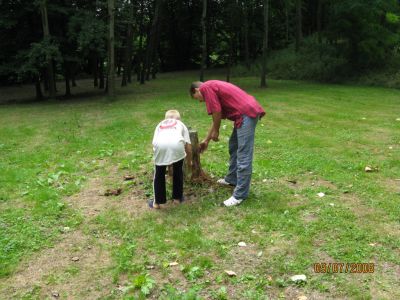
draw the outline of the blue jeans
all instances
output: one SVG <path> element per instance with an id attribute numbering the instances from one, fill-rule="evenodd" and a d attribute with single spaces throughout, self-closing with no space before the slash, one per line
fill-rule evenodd
<path id="1" fill-rule="evenodd" d="M 236 186 L 232 195 L 237 199 L 246 199 L 249 193 L 252 171 L 253 152 L 254 146 L 255 130 L 259 117 L 251 118 L 245 115 L 244 114 L 242 124 L 240 128 L 234 128 L 229 141 L 229 148 L 230 160 L 228 174 L 224 177 L 227 182 Z"/>

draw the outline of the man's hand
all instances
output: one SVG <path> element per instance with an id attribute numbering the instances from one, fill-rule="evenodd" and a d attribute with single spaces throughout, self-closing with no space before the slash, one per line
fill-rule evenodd
<path id="1" fill-rule="evenodd" d="M 206 149 L 207 151 L 209 141 L 205 140 L 204 140 L 199 144 L 200 152 L 201 153 L 203 153 Z"/>
<path id="2" fill-rule="evenodd" d="M 211 134 L 211 139 L 216 142 L 219 141 L 219 131 L 213 130 Z"/>

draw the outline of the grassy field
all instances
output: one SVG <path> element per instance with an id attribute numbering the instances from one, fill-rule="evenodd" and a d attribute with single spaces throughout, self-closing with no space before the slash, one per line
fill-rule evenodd
<path id="1" fill-rule="evenodd" d="M 258 78 L 234 78 L 234 82 L 255 96 L 268 112 L 257 127 L 253 178 L 250 197 L 239 207 L 222 208 L 219 204 L 230 196 L 232 190 L 210 184 L 187 184 L 185 190 L 187 202 L 178 206 L 170 204 L 160 211 L 149 210 L 145 204 L 152 192 L 152 133 L 167 109 L 179 109 L 183 122 L 204 136 L 211 122 L 204 105 L 188 98 L 188 85 L 198 75 L 189 72 L 164 74 L 143 86 L 136 84 L 122 90 L 112 103 L 102 96 L 49 102 L 1 105 L 0 113 L 0 299 L 282 299 L 400 299 L 400 91 L 391 89 L 317 84 L 288 81 L 269 81 L 269 89 L 258 89 Z M 228 159 L 227 142 L 233 125 L 224 120 L 219 143 L 212 143 L 201 159 L 204 170 L 215 179 L 225 175 Z M 343 263 L 342 272 L 332 269 L 315 270 L 314 265 L 324 263 Z M 351 263 L 373 263 L 374 269 L 354 271 Z M 104 190 L 122 188 L 122 195 L 105 197 Z M 306 282 L 292 282 L 291 275 L 306 274 Z M 123 181 L 123 175 L 135 175 L 132 181 Z M 234 271 L 236 276 L 227 276 L 226 270 Z M 247 247 L 239 247 L 238 242 L 245 242 Z M 364 172 L 367 165 L 373 172 Z"/>

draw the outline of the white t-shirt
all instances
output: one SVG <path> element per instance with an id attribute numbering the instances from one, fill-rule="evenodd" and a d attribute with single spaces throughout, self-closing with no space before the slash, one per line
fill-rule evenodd
<path id="1" fill-rule="evenodd" d="M 158 124 L 155 130 L 152 145 L 153 143 L 155 165 L 169 165 L 178 161 L 185 158 L 186 154 L 185 149 L 185 143 L 191 144 L 190 139 L 189 132 L 187 128 L 181 121 L 174 119 L 165 119 Z"/>

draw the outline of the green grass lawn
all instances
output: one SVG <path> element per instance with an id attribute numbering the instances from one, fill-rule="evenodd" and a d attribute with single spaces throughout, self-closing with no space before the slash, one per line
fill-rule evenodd
<path id="1" fill-rule="evenodd" d="M 255 96 L 268 112 L 257 127 L 253 178 L 250 197 L 239 207 L 223 208 L 219 204 L 230 196 L 231 190 L 210 184 L 186 184 L 186 193 L 190 201 L 180 206 L 169 206 L 159 212 L 146 209 L 146 199 L 152 195 L 152 141 L 153 130 L 168 109 L 178 109 L 185 124 L 197 130 L 202 138 L 212 122 L 203 105 L 188 97 L 188 86 L 198 75 L 190 72 L 164 74 L 143 86 L 136 84 L 121 90 L 113 103 L 101 96 L 50 102 L 1 105 L 0 114 L 0 298 L 42 299 L 53 296 L 48 292 L 56 287 L 61 299 L 139 299 L 149 298 L 176 299 L 297 299 L 302 296 L 312 299 L 400 299 L 400 91 L 381 88 L 316 84 L 290 81 L 269 81 L 269 89 L 260 89 L 258 78 L 235 78 L 233 82 Z M 70 233 L 79 232 L 105 254 L 90 264 L 90 274 L 85 275 L 85 265 L 66 263 L 39 274 L 35 283 L 18 275 L 45 251 L 58 248 L 65 236 L 65 227 Z M 204 170 L 215 179 L 223 176 L 227 168 L 228 156 L 227 142 L 232 128 L 231 122 L 224 120 L 219 143 L 212 143 L 201 159 Z M 111 203 L 90 217 L 78 206 L 70 203 L 73 196 L 78 201 L 93 180 L 100 180 L 99 194 L 107 188 L 123 186 L 123 194 L 106 199 Z M 315 273 L 314 263 L 374 263 L 374 273 L 336 273 Z M 300 274 L 307 275 L 307 282 L 293 283 L 289 277 Z M 83 278 L 88 285 L 71 288 L 74 278 Z M 123 182 L 122 176 L 133 173 L 137 178 L 132 182 Z M 224 270 L 233 270 L 237 276 L 229 277 Z M 16 278 L 25 284 L 13 286 Z M 83 251 L 76 240 L 75 251 Z M 374 172 L 365 172 L 365 166 L 370 166 Z M 239 247 L 238 242 L 245 242 L 247 247 Z M 107 283 L 98 284 L 99 277 Z"/>

